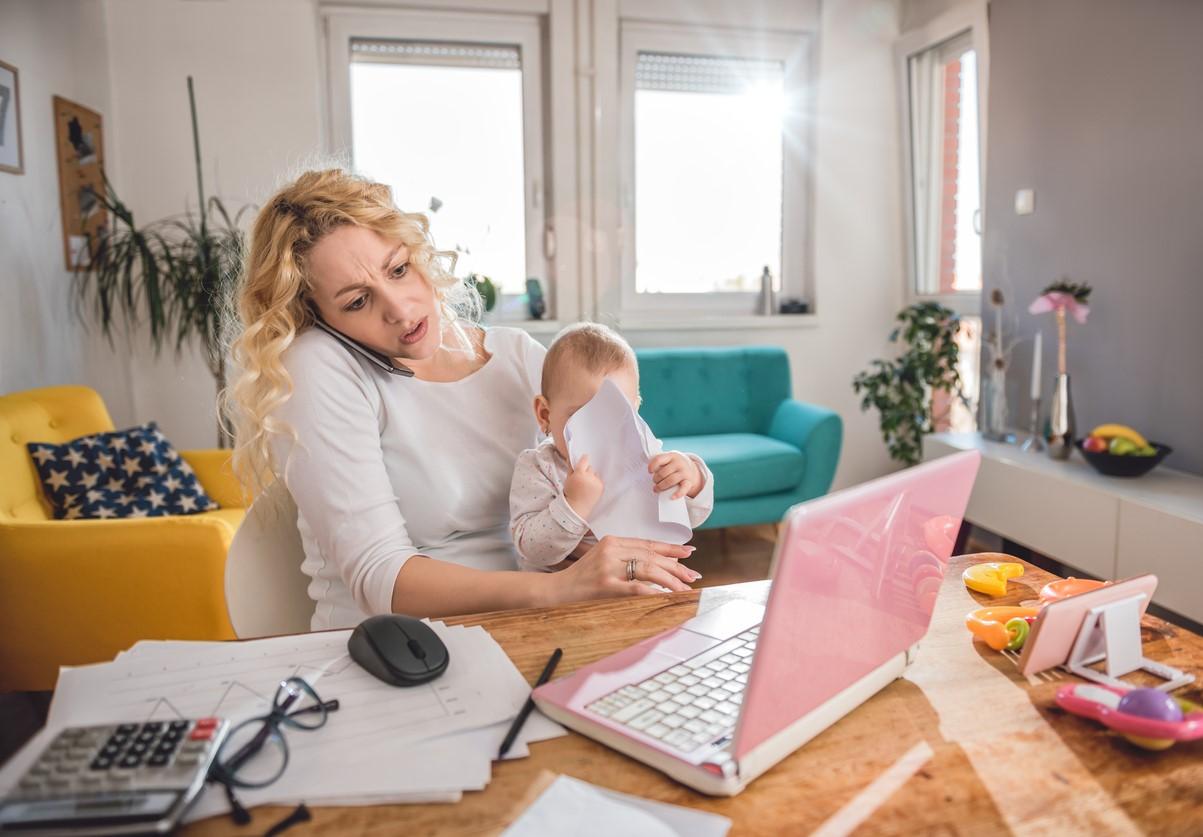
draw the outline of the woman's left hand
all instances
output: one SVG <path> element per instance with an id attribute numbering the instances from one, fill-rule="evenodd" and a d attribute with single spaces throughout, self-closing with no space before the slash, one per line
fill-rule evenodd
<path id="1" fill-rule="evenodd" d="M 677 592 L 690 589 L 688 585 L 700 578 L 700 574 L 678 563 L 693 553 L 693 547 L 639 539 L 605 536 L 578 560 L 562 571 L 543 576 L 555 588 L 550 604 L 556 604 L 622 595 L 647 595 L 657 592 L 655 585 Z"/>
<path id="2" fill-rule="evenodd" d="M 704 480 L 700 469 L 692 458 L 678 452 L 665 452 L 650 458 L 648 469 L 652 476 L 655 492 L 660 493 L 676 486 L 677 490 L 672 496 L 674 500 L 686 496 L 693 498 L 704 488 Z"/>

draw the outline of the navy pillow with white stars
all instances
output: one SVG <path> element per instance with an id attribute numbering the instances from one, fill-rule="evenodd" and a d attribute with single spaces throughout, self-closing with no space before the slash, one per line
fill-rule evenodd
<path id="1" fill-rule="evenodd" d="M 139 518 L 193 514 L 220 508 L 203 490 L 189 464 L 183 459 L 153 422 L 129 429 L 85 436 L 64 444 L 31 443 L 27 445 L 56 519 Z"/>

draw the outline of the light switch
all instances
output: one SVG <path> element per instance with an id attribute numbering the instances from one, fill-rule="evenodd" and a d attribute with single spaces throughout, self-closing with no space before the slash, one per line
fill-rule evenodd
<path id="1" fill-rule="evenodd" d="M 1021 189 L 1016 192 L 1015 201 L 1015 213 L 1018 215 L 1025 215 L 1034 213 L 1034 189 Z"/>

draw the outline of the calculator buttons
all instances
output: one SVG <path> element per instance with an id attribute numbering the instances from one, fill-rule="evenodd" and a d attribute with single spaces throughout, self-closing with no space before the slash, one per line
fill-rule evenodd
<path id="1" fill-rule="evenodd" d="M 185 719 L 62 729 L 6 794 L 0 794 L 0 804 L 8 813 L 10 805 L 36 805 L 39 812 L 64 810 L 67 822 L 87 818 L 102 821 L 116 833 L 129 829 L 112 823 L 119 807 L 132 805 L 146 812 L 165 816 L 175 808 L 178 800 L 190 801 L 200 789 L 215 748 L 227 731 L 227 723 L 208 718 L 196 722 Z M 178 821 L 162 820 L 165 828 Z"/>

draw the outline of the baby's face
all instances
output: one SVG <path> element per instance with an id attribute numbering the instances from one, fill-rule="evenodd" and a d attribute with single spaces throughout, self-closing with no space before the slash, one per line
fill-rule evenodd
<path id="1" fill-rule="evenodd" d="M 582 372 L 574 373 L 570 380 L 560 385 L 551 401 L 542 401 L 540 405 L 547 413 L 547 423 L 557 451 L 567 460 L 568 450 L 564 437 L 564 428 L 571 416 L 595 396 L 606 379 L 612 380 L 627 398 L 634 409 L 638 410 L 640 400 L 637 371 L 628 366 L 607 374 Z"/>

